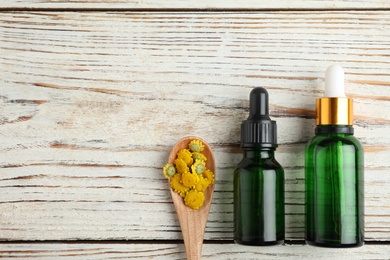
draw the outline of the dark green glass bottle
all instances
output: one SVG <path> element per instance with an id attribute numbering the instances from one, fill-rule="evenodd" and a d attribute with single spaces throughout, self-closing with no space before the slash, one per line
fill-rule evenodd
<path id="1" fill-rule="evenodd" d="M 307 145 L 305 155 L 305 203 L 306 243 L 310 245 L 328 247 L 355 247 L 363 245 L 364 241 L 364 183 L 363 176 L 364 168 L 363 149 L 359 141 L 353 136 L 352 117 L 352 100 L 342 96 L 340 97 L 326 97 L 317 100 L 317 120 L 316 135 Z M 334 76 L 342 78 L 343 74 L 342 68 L 333 66 L 328 69 L 326 78 Z"/>
<path id="2" fill-rule="evenodd" d="M 234 175 L 234 239 L 236 243 L 247 245 L 275 245 L 283 243 L 285 234 L 284 201 L 284 171 L 282 167 L 274 158 L 274 153 L 277 146 L 276 133 L 276 122 L 270 119 L 268 113 L 268 94 L 266 90 L 262 88 L 254 88 L 250 95 L 250 114 L 247 120 L 243 121 L 241 128 L 241 146 L 244 152 L 244 157 L 236 169 Z"/>

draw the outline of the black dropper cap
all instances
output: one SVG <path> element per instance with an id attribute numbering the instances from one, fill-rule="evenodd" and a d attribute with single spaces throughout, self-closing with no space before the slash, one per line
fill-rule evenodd
<path id="1" fill-rule="evenodd" d="M 250 104 L 249 115 L 247 119 L 242 122 L 241 127 L 241 146 L 243 149 L 248 148 L 266 148 L 275 149 L 277 146 L 277 129 L 276 122 L 270 119 L 269 115 L 268 100 L 268 93 L 266 89 L 259 87 L 252 89 L 250 96 Z"/>

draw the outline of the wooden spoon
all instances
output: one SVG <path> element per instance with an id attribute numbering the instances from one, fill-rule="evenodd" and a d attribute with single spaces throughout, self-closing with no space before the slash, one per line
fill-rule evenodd
<path id="1" fill-rule="evenodd" d="M 203 240 L 207 221 L 211 204 L 212 197 L 214 189 L 214 183 L 207 188 L 205 192 L 205 197 L 204 204 L 197 210 L 187 207 L 184 203 L 184 199 L 177 193 L 171 189 L 171 194 L 179 220 L 185 245 L 187 257 L 188 260 L 201 260 Z M 195 136 L 188 136 L 180 140 L 172 149 L 168 159 L 169 163 L 173 164 L 179 150 L 184 149 L 188 149 L 188 144 L 195 139 L 200 140 L 204 145 L 204 149 L 202 152 L 207 158 L 206 163 L 206 167 L 212 171 L 215 175 L 215 163 L 213 154 L 208 144 L 200 138 Z"/>

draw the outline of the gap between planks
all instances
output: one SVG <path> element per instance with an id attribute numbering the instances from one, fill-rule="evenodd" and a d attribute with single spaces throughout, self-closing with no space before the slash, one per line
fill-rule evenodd
<path id="1" fill-rule="evenodd" d="M 226 13 L 236 13 L 243 12 L 247 13 L 268 12 L 306 12 L 310 13 L 315 12 L 343 12 L 347 11 L 362 12 L 390 11 L 390 8 L 333 8 L 335 9 L 329 8 L 283 8 L 106 8 L 108 7 L 100 8 L 99 7 L 93 8 L 57 8 L 45 8 L 23 7 L 14 8 L 12 7 L 0 7 L 0 12 L 142 12 L 165 13 L 173 12 L 178 13 L 213 13 L 217 12 Z"/>
<path id="2" fill-rule="evenodd" d="M 18 240 L 8 240 L 6 241 L 0 241 L 0 245 L 3 244 L 49 244 L 47 243 L 56 244 L 157 244 L 155 245 L 162 244 L 184 244 L 184 240 L 44 240 L 40 241 Z M 209 245 L 218 244 L 234 244 L 234 240 L 204 240 L 203 244 L 211 244 Z M 306 244 L 304 240 L 285 240 L 284 245 L 304 245 Z M 365 245 L 390 245 L 390 241 L 365 241 Z"/>

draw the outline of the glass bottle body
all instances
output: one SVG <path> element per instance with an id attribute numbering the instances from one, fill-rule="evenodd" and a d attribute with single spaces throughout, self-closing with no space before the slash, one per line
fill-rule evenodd
<path id="1" fill-rule="evenodd" d="M 363 174 L 364 168 L 363 149 L 359 141 L 351 134 L 317 134 L 307 145 L 305 155 L 305 221 L 306 233 L 305 235 L 306 243 L 310 245 L 328 247 L 355 247 L 363 245 L 364 241 L 364 183 Z"/>
<path id="2" fill-rule="evenodd" d="M 284 171 L 280 164 L 274 159 L 274 151 L 248 150 L 244 152 L 244 157 L 236 169 L 234 175 L 234 239 L 236 243 L 247 245 L 275 245 L 283 243 L 285 234 L 284 201 Z"/>

